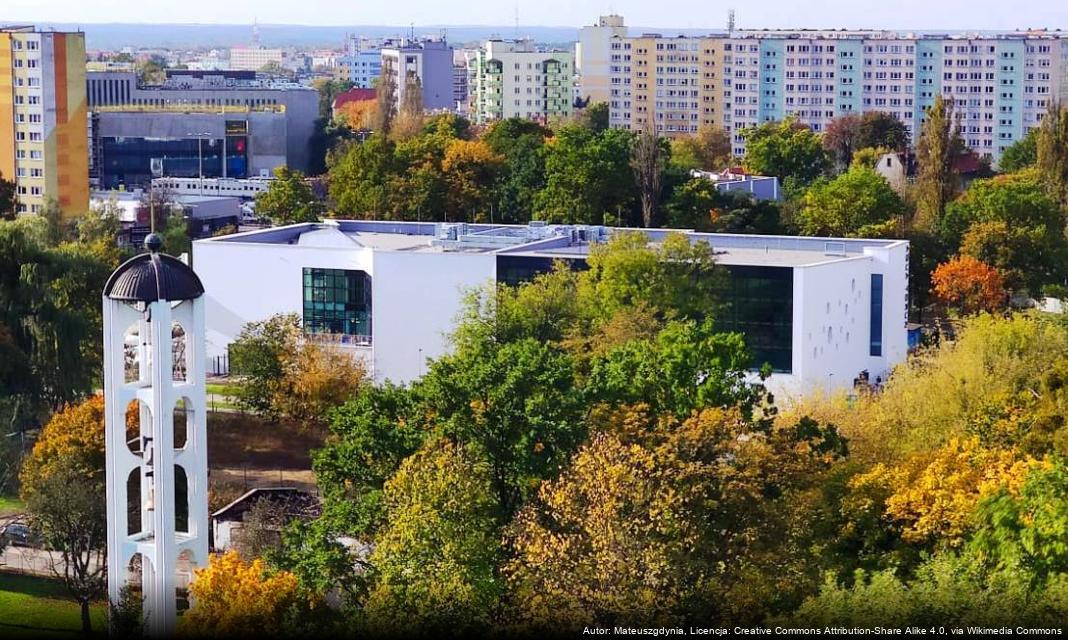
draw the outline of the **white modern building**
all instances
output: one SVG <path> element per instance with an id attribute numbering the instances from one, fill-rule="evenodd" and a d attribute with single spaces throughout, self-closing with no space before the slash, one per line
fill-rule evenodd
<path id="1" fill-rule="evenodd" d="M 245 324 L 285 312 L 300 313 L 307 334 L 329 339 L 366 360 L 375 380 L 411 381 L 425 373 L 427 360 L 450 350 L 449 334 L 462 307 L 464 291 L 493 282 L 517 283 L 548 270 L 557 259 L 583 269 L 591 243 L 604 242 L 617 228 L 535 224 L 529 226 L 361 221 L 329 221 L 319 224 L 302 224 L 194 241 L 192 261 L 205 287 L 208 359 L 222 357 Z M 754 370 L 766 362 L 772 366 L 771 389 L 784 399 L 814 390 L 848 388 L 866 370 L 872 382 L 886 374 L 907 355 L 907 241 L 687 233 L 693 242 L 708 242 L 729 274 L 728 309 L 721 317 L 722 328 L 743 332 L 754 356 Z M 644 230 L 652 243 L 661 240 L 671 230 Z"/>

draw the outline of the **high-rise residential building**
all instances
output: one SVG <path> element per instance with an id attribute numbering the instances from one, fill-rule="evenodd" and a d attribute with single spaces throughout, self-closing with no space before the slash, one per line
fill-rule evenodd
<path id="1" fill-rule="evenodd" d="M 40 213 L 49 199 L 54 199 L 64 216 L 75 216 L 87 211 L 89 202 L 87 110 L 84 33 L 40 32 L 32 27 L 0 27 L 0 176 L 15 181 L 20 212 Z"/>
<path id="2" fill-rule="evenodd" d="M 521 117 L 545 122 L 553 118 L 573 115 L 574 58 L 571 52 L 554 50 L 537 50 L 529 41 L 511 41 L 491 40 L 484 43 L 476 60 L 474 114 L 476 122 L 483 123 L 514 117 Z"/>
<path id="3" fill-rule="evenodd" d="M 622 66 L 622 55 L 619 60 L 612 60 L 611 44 L 614 37 L 626 37 L 628 32 L 621 15 L 608 15 L 600 17 L 596 25 L 584 26 L 580 31 L 575 53 L 575 65 L 579 80 L 577 84 L 577 97 L 592 103 L 610 101 L 610 79 L 614 67 Z"/>
<path id="4" fill-rule="evenodd" d="M 658 34 L 644 34 L 636 37 L 613 37 L 609 45 L 611 69 L 609 98 L 610 126 L 636 130 L 652 127 L 663 136 L 670 137 L 695 133 L 701 125 L 722 125 L 723 93 L 721 78 L 724 40 L 711 37 L 664 37 Z"/>
<path id="5" fill-rule="evenodd" d="M 396 89 L 395 93 L 397 106 L 404 104 L 409 79 L 417 80 L 421 89 L 423 105 L 426 111 L 451 111 L 455 109 L 454 89 L 453 50 L 444 39 L 425 39 L 421 40 L 405 40 L 398 44 L 384 47 L 381 51 L 381 76 L 389 75 L 395 83 Z"/>
<path id="6" fill-rule="evenodd" d="M 879 110 L 893 115 L 906 125 L 915 143 L 928 109 L 938 94 L 953 101 L 963 141 L 978 154 L 996 161 L 1004 150 L 1037 125 L 1050 102 L 1068 95 L 1068 35 L 1043 30 L 985 35 L 923 35 L 878 31 L 784 31 L 760 30 L 692 38 L 651 34 L 610 39 L 610 120 L 613 126 L 638 130 L 649 119 L 664 136 L 695 131 L 700 124 L 720 125 L 732 133 L 735 154 L 744 153 L 743 128 L 792 116 L 820 132 L 835 116 Z"/>

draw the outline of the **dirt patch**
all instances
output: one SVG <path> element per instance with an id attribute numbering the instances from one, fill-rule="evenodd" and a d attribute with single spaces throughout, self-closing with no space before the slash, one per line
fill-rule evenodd
<path id="1" fill-rule="evenodd" d="M 207 426 L 209 467 L 213 469 L 219 468 L 252 470 L 293 472 L 304 471 L 310 473 L 312 451 L 323 446 L 326 435 L 325 429 L 308 428 L 286 421 L 270 422 L 253 415 L 227 412 L 215 412 L 208 415 Z"/>

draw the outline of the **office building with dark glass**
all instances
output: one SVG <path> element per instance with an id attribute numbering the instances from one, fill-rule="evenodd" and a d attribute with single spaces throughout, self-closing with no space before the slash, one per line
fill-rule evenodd
<path id="1" fill-rule="evenodd" d="M 375 379 L 404 383 L 424 374 L 426 360 L 450 351 L 449 336 L 468 290 L 494 283 L 515 287 L 559 265 L 584 270 L 591 247 L 627 230 L 606 227 L 533 223 L 527 226 L 338 220 L 249 232 L 194 242 L 193 256 L 207 295 L 208 357 L 223 354 L 245 323 L 285 311 L 301 314 L 306 335 L 334 342 L 364 358 Z M 753 372 L 770 367 L 768 386 L 781 398 L 851 387 L 865 372 L 871 381 L 885 376 L 907 356 L 907 269 L 909 248 L 907 241 L 715 234 L 682 231 L 691 241 L 708 243 L 724 276 L 724 306 L 714 316 L 721 330 L 740 333 L 748 344 Z M 639 230 L 654 244 L 673 230 Z"/>

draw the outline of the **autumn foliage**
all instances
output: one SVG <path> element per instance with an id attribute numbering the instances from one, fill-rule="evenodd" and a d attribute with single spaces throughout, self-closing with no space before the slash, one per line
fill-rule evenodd
<path id="1" fill-rule="evenodd" d="M 38 484 L 51 474 L 52 467 L 62 460 L 71 460 L 89 476 L 104 468 L 104 401 L 102 396 L 93 396 L 79 404 L 69 405 L 59 412 L 43 427 L 31 453 L 24 462 L 20 476 L 23 498 L 28 498 Z"/>
<path id="2" fill-rule="evenodd" d="M 962 314 L 974 314 L 982 311 L 993 312 L 1004 307 L 1007 296 L 1003 276 L 998 270 L 970 256 L 965 255 L 956 257 L 938 266 L 931 275 L 934 294 L 943 302 L 954 307 Z"/>
<path id="3" fill-rule="evenodd" d="M 298 584 L 295 576 L 285 571 L 269 573 L 263 561 L 258 559 L 246 564 L 235 550 L 221 555 L 212 556 L 206 568 L 197 570 L 189 589 L 194 605 L 182 622 L 193 634 L 214 637 L 249 636 L 258 635 L 277 636 L 282 634 L 285 614 L 298 597 Z"/>

